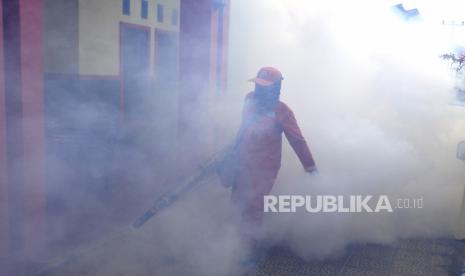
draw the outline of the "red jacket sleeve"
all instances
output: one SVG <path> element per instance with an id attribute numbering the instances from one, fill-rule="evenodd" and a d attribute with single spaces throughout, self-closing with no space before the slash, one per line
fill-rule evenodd
<path id="1" fill-rule="evenodd" d="M 278 116 L 282 128 L 290 144 L 297 155 L 304 168 L 309 168 L 316 165 L 309 148 L 303 136 L 292 111 L 287 106 L 283 104 Z"/>

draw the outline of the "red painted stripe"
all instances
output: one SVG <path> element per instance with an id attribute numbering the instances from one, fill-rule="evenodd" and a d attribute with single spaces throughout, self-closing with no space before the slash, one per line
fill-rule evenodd
<path id="1" fill-rule="evenodd" d="M 228 88 L 227 84 L 228 66 L 228 54 L 229 48 L 228 50 L 229 40 L 229 29 L 230 7 L 230 3 L 229 0 L 224 8 L 223 23 L 223 57 L 222 64 L 223 62 L 222 69 L 222 92 L 226 92 Z"/>
<path id="2" fill-rule="evenodd" d="M 43 0 L 19 0 L 20 16 L 21 87 L 21 91 L 23 114 L 23 139 L 24 143 L 23 147 L 24 153 L 23 166 L 24 181 L 22 189 L 23 222 L 22 227 L 22 231 L 24 242 L 26 249 L 40 245 L 45 242 L 46 232 L 46 188 L 44 170 L 44 140 L 43 79 L 44 75 L 43 66 Z"/>
<path id="3" fill-rule="evenodd" d="M 214 10 L 212 13 L 211 18 L 211 26 L 210 59 L 210 65 L 209 63 L 210 71 L 210 90 L 214 93 L 216 93 L 216 88 L 217 68 L 216 68 L 218 53 L 218 25 L 219 23 L 218 10 Z"/>
<path id="4" fill-rule="evenodd" d="M 2 1 L 0 1 L 0 222 L 0 258 L 6 258 L 9 254 L 9 219 L 8 215 L 9 213 L 8 188 L 6 146 L 6 122 L 5 93 L 4 70 L 4 56 L 3 33 L 3 18 Z"/>
<path id="5" fill-rule="evenodd" d="M 120 22 L 119 27 L 119 75 L 122 76 L 123 66 L 122 62 L 123 56 L 123 50 L 122 50 L 124 38 L 124 32 L 123 30 L 126 23 Z M 123 124 L 125 116 L 125 105 L 124 84 L 124 79 L 125 78 L 121 77 L 120 86 L 120 114 L 120 124 Z"/>

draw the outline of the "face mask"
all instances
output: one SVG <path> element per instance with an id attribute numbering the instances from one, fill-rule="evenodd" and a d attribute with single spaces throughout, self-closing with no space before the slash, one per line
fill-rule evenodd
<path id="1" fill-rule="evenodd" d="M 275 85 L 265 86 L 256 85 L 255 90 L 255 97 L 258 107 L 264 109 L 268 110 L 274 108 L 279 101 L 280 92 L 279 88 Z"/>

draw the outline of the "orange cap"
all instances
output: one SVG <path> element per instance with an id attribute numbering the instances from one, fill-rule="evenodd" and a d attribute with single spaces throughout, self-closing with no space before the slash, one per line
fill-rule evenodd
<path id="1" fill-rule="evenodd" d="M 283 78 L 281 72 L 275 68 L 271 67 L 262 67 L 257 74 L 257 77 L 251 79 L 248 81 L 254 82 L 259 85 L 266 86 L 271 85 L 278 81 L 283 80 Z"/>

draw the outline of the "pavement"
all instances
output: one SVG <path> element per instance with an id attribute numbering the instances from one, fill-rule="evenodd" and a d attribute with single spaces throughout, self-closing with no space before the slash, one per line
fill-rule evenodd
<path id="1" fill-rule="evenodd" d="M 350 246 L 344 255 L 330 260 L 304 260 L 298 257 L 287 248 L 274 248 L 269 251 L 266 257 L 245 271 L 228 273 L 227 276 L 321 276 L 376 276 L 380 275 L 399 276 L 453 276 L 461 275 L 465 256 L 465 243 L 452 239 L 405 239 L 389 245 L 366 244 Z M 135 244 L 132 240 L 127 240 L 123 243 L 134 245 L 132 250 L 125 249 L 123 255 L 116 249 L 124 244 L 108 248 L 109 244 L 105 244 L 106 250 L 102 252 L 94 250 L 82 257 L 62 263 L 49 270 L 43 270 L 39 273 L 23 274 L 24 275 L 125 275 L 158 275 L 162 276 L 193 275 L 189 267 L 185 267 L 177 260 L 173 260 L 169 266 L 164 259 L 165 267 L 160 267 L 160 260 L 157 261 L 152 248 L 141 250 L 143 243 Z M 103 260 L 102 255 L 107 256 L 108 260 Z M 220 276 L 224 274 L 206 274 L 202 274 Z"/>
<path id="2" fill-rule="evenodd" d="M 284 249 L 273 249 L 267 258 L 263 259 L 257 266 L 246 274 L 252 276 L 263 276 L 288 275 L 297 276 L 301 275 L 362 276 L 388 275 L 397 276 L 444 276 L 461 275 L 465 254 L 465 243 L 452 239 L 405 239 L 390 245 L 376 245 L 372 244 L 351 246 L 345 255 L 336 259 L 327 261 L 305 261 L 295 256 L 291 251 Z"/>

